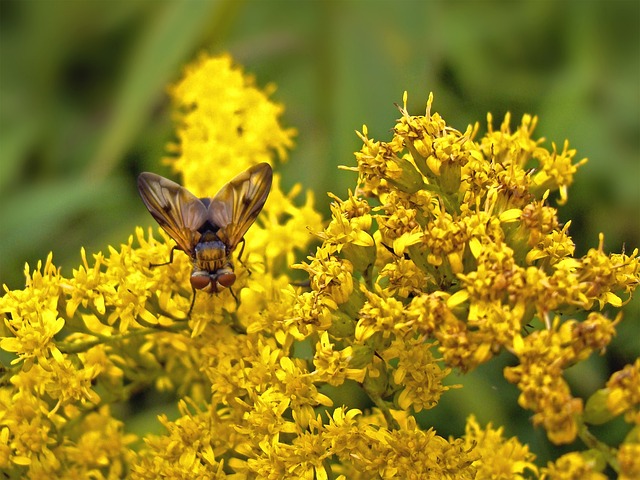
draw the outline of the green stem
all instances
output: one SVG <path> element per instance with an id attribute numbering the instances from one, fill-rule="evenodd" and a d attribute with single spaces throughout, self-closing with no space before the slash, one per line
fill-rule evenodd
<path id="1" fill-rule="evenodd" d="M 130 331 L 122 334 L 112 335 L 104 335 L 92 333 L 95 339 L 83 342 L 73 343 L 60 342 L 56 345 L 60 351 L 67 354 L 83 352 L 99 344 L 111 344 L 119 342 L 123 340 L 160 332 L 177 332 L 183 330 L 189 326 L 186 322 L 184 323 L 176 323 L 169 326 L 165 326 L 157 325 L 153 327 L 142 328 Z"/>
<path id="2" fill-rule="evenodd" d="M 606 461 L 616 473 L 619 473 L 619 463 L 616 456 L 617 452 L 615 448 L 611 447 L 597 439 L 588 429 L 583 422 L 578 429 L 578 435 L 585 445 L 590 448 L 598 451 L 602 453 Z"/>
<path id="3" fill-rule="evenodd" d="M 364 390 L 376 406 L 376 407 L 380 409 L 387 423 L 387 427 L 391 430 L 399 430 L 400 427 L 396 420 L 392 416 L 390 407 L 391 403 L 386 401 L 382 399 L 380 395 L 376 393 L 371 391 L 365 384 L 361 384 Z"/>

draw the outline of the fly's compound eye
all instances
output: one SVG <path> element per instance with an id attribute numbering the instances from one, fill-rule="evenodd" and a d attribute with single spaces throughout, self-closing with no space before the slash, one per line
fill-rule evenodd
<path id="1" fill-rule="evenodd" d="M 208 274 L 202 275 L 195 274 L 190 277 L 190 282 L 193 288 L 200 290 L 204 289 L 211 284 L 211 279 Z"/>
<path id="2" fill-rule="evenodd" d="M 222 288 L 219 289 L 225 288 L 229 288 L 232 284 L 233 285 L 236 279 L 236 277 L 235 273 L 224 273 L 220 275 L 219 275 L 216 280 L 218 285 Z"/>

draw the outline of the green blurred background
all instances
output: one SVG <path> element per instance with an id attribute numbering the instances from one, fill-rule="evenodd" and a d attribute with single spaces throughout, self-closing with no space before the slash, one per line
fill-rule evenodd
<path id="1" fill-rule="evenodd" d="M 388 140 L 404 90 L 408 90 L 410 111 L 422 114 L 430 90 L 435 94 L 434 109 L 460 131 L 470 122 L 480 121 L 484 133 L 489 110 L 499 122 L 506 111 L 512 111 L 514 127 L 524 112 L 541 117 L 536 134 L 560 145 L 566 138 L 589 163 L 579 171 L 567 205 L 560 210 L 561 220 L 574 219 L 570 231 L 581 254 L 598 243 L 598 232 L 604 232 L 607 251 L 631 251 L 640 244 L 640 4 L 637 0 L 577 1 L 150 1 L 113 0 L 101 1 L 1 0 L 0 15 L 0 282 L 17 289 L 24 285 L 23 263 L 33 266 L 50 251 L 67 276 L 79 262 L 81 245 L 91 253 L 125 241 L 136 226 L 154 223 L 137 196 L 134 177 L 143 169 L 171 175 L 160 162 L 173 135 L 166 85 L 180 78 L 183 67 L 200 52 L 228 52 L 263 86 L 273 81 L 279 88 L 272 98 L 285 105 L 284 125 L 298 128 L 297 146 L 281 169 L 286 187 L 298 182 L 315 191 L 319 209 L 328 213 L 327 189 L 343 197 L 354 181 L 354 175 L 336 170 L 338 164 L 354 165 L 353 152 L 361 147 L 354 132 L 367 123 L 371 137 Z M 515 404 L 516 391 L 494 369 L 464 380 L 473 385 L 474 396 L 466 389 L 448 393 L 452 407 L 426 419 L 445 433 L 459 434 L 466 413 L 476 411 L 482 421 L 508 422 L 509 415 L 524 415 L 525 423 L 506 429 L 532 443 L 545 436 L 538 430 L 533 432 L 525 414 Z M 571 374 L 576 393 L 586 395 L 603 382 L 608 370 L 632 361 L 638 354 L 639 307 L 637 302 L 628 306 L 623 331 L 605 360 L 594 361 Z"/>

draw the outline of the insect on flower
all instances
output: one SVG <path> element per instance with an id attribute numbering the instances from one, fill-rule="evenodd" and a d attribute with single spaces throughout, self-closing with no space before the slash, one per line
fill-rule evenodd
<path id="1" fill-rule="evenodd" d="M 259 163 L 242 172 L 222 187 L 213 198 L 198 198 L 185 188 L 172 181 L 153 173 L 144 172 L 139 175 L 137 182 L 139 192 L 145 205 L 158 224 L 173 238 L 177 245 L 172 249 L 168 263 L 172 262 L 175 249 L 182 250 L 192 258 L 193 266 L 190 281 L 194 294 L 189 312 L 193 307 L 196 289 L 212 293 L 217 293 L 233 285 L 236 279 L 232 262 L 232 254 L 238 244 L 243 243 L 239 258 L 244 248 L 244 235 L 260 213 L 270 191 L 272 180 L 272 169 L 268 163 Z"/>

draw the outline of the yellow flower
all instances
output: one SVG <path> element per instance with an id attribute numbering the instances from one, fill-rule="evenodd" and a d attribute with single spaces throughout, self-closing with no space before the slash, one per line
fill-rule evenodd
<path id="1" fill-rule="evenodd" d="M 295 130 L 282 128 L 279 124 L 279 117 L 283 111 L 283 107 L 269 100 L 269 96 L 276 88 L 271 85 L 264 91 L 256 87 L 254 78 L 243 73 L 241 68 L 234 66 L 230 55 L 214 57 L 202 54 L 198 60 L 187 66 L 183 79 L 169 89 L 178 113 L 178 144 L 170 146 L 177 157 L 168 160 L 175 170 L 181 173 L 186 187 L 198 197 L 213 196 L 226 181 L 253 164 L 264 162 L 272 163 L 275 152 L 281 160 L 286 159 L 287 151 L 291 146 Z"/>
<path id="2" fill-rule="evenodd" d="M 613 374 L 607 383 L 608 394 L 607 403 L 607 407 L 615 416 L 624 413 L 630 423 L 640 424 L 640 359 L 636 359 L 634 363 L 630 365 L 626 365 L 623 369 Z"/>
<path id="3" fill-rule="evenodd" d="M 472 464 L 477 468 L 477 478 L 485 478 L 511 480 L 522 480 L 530 477 L 532 473 L 537 474 L 537 468 L 534 463 L 535 455 L 530 452 L 528 446 L 523 445 L 514 438 L 503 438 L 503 427 L 494 429 L 490 422 L 483 430 L 472 414 L 467 420 L 465 431 L 465 441 L 467 446 L 473 449 L 474 453 L 481 457 Z"/>
<path id="4" fill-rule="evenodd" d="M 524 338 L 518 336 L 514 337 L 513 348 L 521 365 L 505 368 L 505 378 L 512 383 L 517 383 L 521 393 L 517 402 L 524 408 L 530 408 L 536 412 L 533 418 L 534 424 L 543 424 L 550 440 L 558 444 L 571 443 L 578 434 L 578 416 L 582 413 L 583 407 L 582 399 L 573 397 L 566 382 L 562 377 L 562 370 L 575 362 L 576 354 L 572 347 L 575 340 L 577 321 L 561 324 L 556 317 L 551 330 L 535 332 Z"/>
<path id="5" fill-rule="evenodd" d="M 177 478 L 193 478 L 197 479 L 212 478 L 225 478 L 223 460 L 215 457 L 225 451 L 219 448 L 219 441 L 229 437 L 228 432 L 222 429 L 224 422 L 224 411 L 219 415 L 209 415 L 184 401 L 181 401 L 178 406 L 182 416 L 174 421 L 169 421 L 164 415 L 160 416 L 160 421 L 169 432 L 164 436 L 157 436 L 149 435 L 146 440 L 147 448 L 138 455 L 130 473 L 130 478 L 134 479 Z M 222 438 L 223 431 L 227 434 Z"/>
<path id="6" fill-rule="evenodd" d="M 321 405 L 329 407 L 333 405 L 332 400 L 327 396 L 319 392 L 314 382 L 317 381 L 312 374 L 307 372 L 304 364 L 297 364 L 287 357 L 283 357 L 280 361 L 280 368 L 275 373 L 276 378 L 282 383 L 282 389 L 285 395 L 291 399 L 291 406 L 293 418 L 299 426 L 305 428 L 314 416 L 314 407 Z"/>
<path id="7" fill-rule="evenodd" d="M 598 468 L 597 463 L 592 457 L 576 452 L 571 452 L 562 456 L 554 462 L 548 464 L 546 468 L 541 468 L 541 480 L 572 480 L 576 479 L 597 480 L 606 480 L 607 476 L 600 472 Z"/>
<path id="8" fill-rule="evenodd" d="M 364 380 L 366 370 L 359 368 L 352 368 L 350 367 L 353 356 L 353 347 L 347 347 L 342 350 L 335 350 L 335 345 L 330 342 L 329 334 L 325 332 L 320 336 L 320 341 L 316 347 L 316 353 L 314 356 L 314 364 L 316 368 L 314 375 L 317 376 L 318 380 L 336 386 L 343 384 L 345 380 L 350 379 L 360 382 Z"/>
<path id="9" fill-rule="evenodd" d="M 619 480 L 632 480 L 640 477 L 640 442 L 633 443 L 629 442 L 621 445 L 618 451 L 617 459 L 620 465 L 620 473 Z"/>
<path id="10" fill-rule="evenodd" d="M 314 291 L 320 292 L 332 298 L 338 305 L 346 302 L 349 298 L 354 289 L 353 268 L 352 264 L 347 260 L 342 260 L 327 253 L 326 257 L 324 251 L 318 251 L 309 264 L 302 264 L 298 267 L 303 269 L 309 273 L 311 286 Z"/>
<path id="11" fill-rule="evenodd" d="M 7 449 L 4 456 L 3 467 L 11 471 L 11 468 L 28 467 L 35 464 L 53 473 L 61 467 L 52 450 L 56 443 L 55 435 L 56 429 L 55 422 L 61 418 L 52 415 L 52 419 L 41 413 L 41 409 L 47 405 L 35 394 L 25 389 L 16 393 L 10 398 L 7 390 L 4 390 L 0 403 L 2 414 L 2 426 L 9 428 L 3 435 Z"/>
<path id="12" fill-rule="evenodd" d="M 431 350 L 431 346 L 419 340 L 409 339 L 405 341 L 397 340 L 384 352 L 385 356 L 398 359 L 398 364 L 393 375 L 393 381 L 397 386 L 402 388 L 397 400 L 398 406 L 405 411 L 411 408 L 416 412 L 435 407 L 438 403 L 442 394 L 451 387 L 443 385 L 443 380 L 452 370 L 441 368 L 433 357 Z"/>
<path id="13" fill-rule="evenodd" d="M 49 305 L 43 307 L 43 311 L 35 312 L 27 317 L 14 316 L 5 324 L 15 337 L 6 337 L 0 340 L 0 348 L 6 351 L 14 353 L 17 357 L 10 363 L 14 364 L 24 362 L 23 368 L 27 371 L 36 363 L 43 366 L 50 366 L 51 359 L 62 360 L 62 355 L 53 341 L 53 337 L 62 329 L 65 323 L 64 319 L 57 315 L 56 297 L 49 299 Z"/>
<path id="14" fill-rule="evenodd" d="M 78 439 L 77 443 L 70 445 L 65 445 L 61 447 L 69 461 L 78 465 L 85 465 L 90 468 L 103 469 L 108 470 L 113 477 L 123 476 L 125 472 L 126 461 L 130 460 L 131 455 L 127 454 L 124 458 L 119 458 L 120 451 L 125 451 L 130 444 L 138 438 L 134 435 L 124 433 L 123 424 L 112 417 L 109 407 L 105 404 L 97 412 L 88 414 L 79 424 L 72 427 L 77 431 Z"/>
<path id="15" fill-rule="evenodd" d="M 379 333 L 383 339 L 390 339 L 395 329 L 403 326 L 406 321 L 404 317 L 405 313 L 403 304 L 398 300 L 389 296 L 379 288 L 377 293 L 365 291 L 367 301 L 361 310 L 355 332 L 354 338 L 358 343 L 362 343 L 370 339 L 374 334 Z"/>
<path id="16" fill-rule="evenodd" d="M 581 160 L 575 164 L 571 163 L 576 154 L 576 150 L 568 148 L 568 141 L 565 140 L 562 153 L 558 153 L 554 143 L 552 153 L 542 149 L 537 149 L 533 157 L 539 162 L 541 169 L 533 175 L 533 191 L 544 191 L 551 188 L 558 188 L 561 198 L 558 204 L 565 204 L 568 198 L 567 191 L 573 180 L 573 177 L 578 168 L 587 162 L 586 158 Z"/>
<path id="17" fill-rule="evenodd" d="M 393 295 L 403 298 L 407 298 L 411 295 L 415 295 L 419 293 L 427 282 L 428 278 L 424 271 L 417 267 L 415 263 L 402 257 L 396 259 L 393 263 L 386 263 L 379 272 L 379 277 L 378 281 L 382 288 L 388 291 Z"/>
<path id="18" fill-rule="evenodd" d="M 293 264 L 296 258 L 296 252 L 305 252 L 305 247 L 310 241 L 309 230 L 315 231 L 321 228 L 322 220 L 321 215 L 314 209 L 314 198 L 311 191 L 307 191 L 304 205 L 297 205 L 295 200 L 301 194 L 301 186 L 296 184 L 288 194 L 281 191 L 279 175 L 275 174 L 270 195 L 256 225 L 252 226 L 246 236 L 248 245 L 253 251 L 262 252 L 267 261 L 267 271 L 274 271 L 277 267 L 282 268 L 280 264 L 289 265 Z"/>

